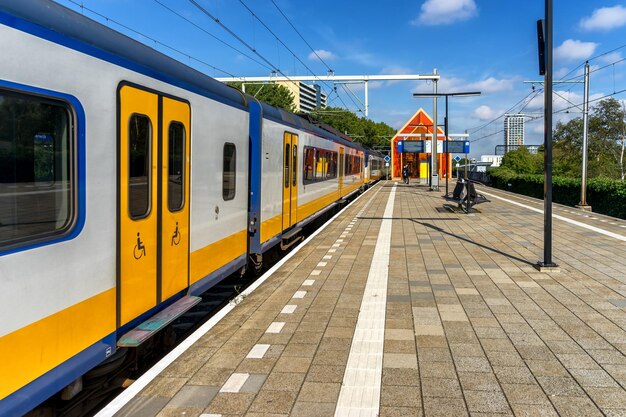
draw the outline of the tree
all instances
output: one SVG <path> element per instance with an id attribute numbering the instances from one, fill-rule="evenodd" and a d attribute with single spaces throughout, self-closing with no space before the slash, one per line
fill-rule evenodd
<path id="1" fill-rule="evenodd" d="M 266 84 L 246 84 L 246 93 L 253 96 L 259 100 L 264 102 L 273 106 L 279 107 L 291 112 L 295 111 L 294 98 L 289 89 L 281 85 L 273 83 Z M 228 85 L 241 91 L 242 83 L 240 82 L 229 82 Z"/>
<path id="2" fill-rule="evenodd" d="M 329 107 L 329 108 L 318 110 L 311 113 L 310 117 L 320 122 L 328 125 L 350 136 L 355 141 L 369 147 L 382 146 L 389 146 L 390 138 L 395 134 L 396 130 L 383 122 L 375 122 L 369 119 L 363 117 L 359 117 L 355 114 L 347 110 L 339 108 Z"/>
<path id="3" fill-rule="evenodd" d="M 600 101 L 592 110 L 588 124 L 588 174 L 589 178 L 599 177 L 620 178 L 624 168 L 621 155 L 622 143 L 626 129 L 625 112 L 623 108 L 617 100 L 611 98 Z M 554 132 L 554 174 L 559 175 L 577 177 L 581 176 L 583 123 L 581 117 L 565 123 L 558 123 Z"/>
<path id="4" fill-rule="evenodd" d="M 519 149 L 506 153 L 502 160 L 501 167 L 508 169 L 518 174 L 541 174 L 543 167 L 543 154 L 532 154 L 524 147 L 520 147 Z"/>

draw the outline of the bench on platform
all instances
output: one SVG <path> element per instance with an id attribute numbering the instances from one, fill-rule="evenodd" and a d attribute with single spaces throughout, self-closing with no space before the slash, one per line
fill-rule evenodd
<path id="1" fill-rule="evenodd" d="M 444 196 L 445 200 L 457 203 L 458 207 L 467 213 L 469 212 L 474 205 L 486 202 L 491 202 L 484 195 L 477 193 L 473 182 L 460 180 L 456 184 L 454 190 Z"/>

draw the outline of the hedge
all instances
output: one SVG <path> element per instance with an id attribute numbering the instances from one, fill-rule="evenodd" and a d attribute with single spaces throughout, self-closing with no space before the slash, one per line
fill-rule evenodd
<path id="1" fill-rule="evenodd" d="M 604 214 L 614 217 L 626 219 L 626 182 L 605 178 L 593 178 L 587 181 L 587 203 L 592 206 L 593 212 Z M 497 169 L 489 172 L 492 186 L 498 188 L 533 197 L 543 199 L 544 187 L 544 176 L 535 174 L 516 174 L 508 170 Z M 553 202 L 575 207 L 580 201 L 581 178 L 553 177 Z"/>

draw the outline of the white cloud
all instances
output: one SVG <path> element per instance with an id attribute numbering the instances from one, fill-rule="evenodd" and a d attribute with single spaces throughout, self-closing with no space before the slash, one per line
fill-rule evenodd
<path id="1" fill-rule="evenodd" d="M 420 15 L 410 23 L 417 25 L 445 25 L 461 21 L 467 20 L 478 15 L 478 11 L 474 0 L 426 0 L 422 5 Z"/>
<path id="2" fill-rule="evenodd" d="M 311 60 L 316 60 L 319 58 L 318 57 L 324 60 L 334 60 L 336 57 L 336 55 L 329 51 L 323 49 L 319 49 L 312 52 L 308 55 L 308 59 Z"/>
<path id="3" fill-rule="evenodd" d="M 592 42 L 585 42 L 569 39 L 564 41 L 561 45 L 554 49 L 554 56 L 555 60 L 584 60 L 590 57 L 595 51 L 599 44 Z"/>
<path id="4" fill-rule="evenodd" d="M 499 116 L 502 113 L 499 111 L 497 111 L 486 105 L 481 105 L 472 112 L 472 115 L 476 118 L 482 121 L 491 120 Z"/>
<path id="5" fill-rule="evenodd" d="M 606 31 L 626 25 L 626 7 L 619 5 L 612 7 L 605 7 L 594 10 L 591 16 L 583 18 L 580 22 L 580 27 L 585 30 L 591 31 L 595 30 Z"/>

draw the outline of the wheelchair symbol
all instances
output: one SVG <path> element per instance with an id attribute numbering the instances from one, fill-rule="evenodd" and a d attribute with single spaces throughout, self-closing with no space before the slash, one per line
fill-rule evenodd
<path id="1" fill-rule="evenodd" d="M 180 240 L 180 234 L 178 226 L 178 222 L 176 222 L 176 227 L 171 240 L 171 246 L 174 246 L 179 244 Z"/>
<path id="2" fill-rule="evenodd" d="M 140 237 L 140 233 L 138 231 L 137 236 L 137 243 L 134 247 L 134 257 L 137 261 L 138 260 L 147 254 L 146 253 L 145 247 Z"/>

